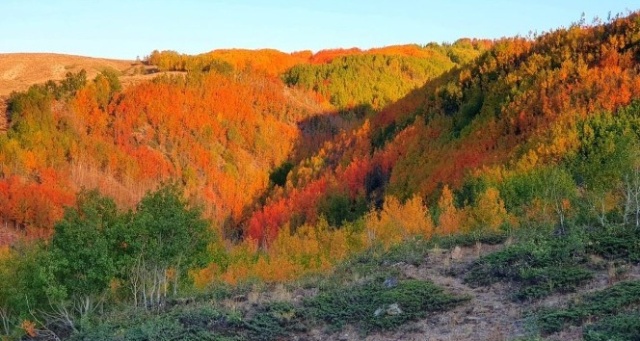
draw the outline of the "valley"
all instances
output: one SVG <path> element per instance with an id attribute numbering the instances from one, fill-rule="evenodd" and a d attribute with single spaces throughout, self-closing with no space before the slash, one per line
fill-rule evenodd
<path id="1" fill-rule="evenodd" d="M 589 24 L 583 21 L 542 33 L 491 40 L 462 38 L 452 43 L 308 51 L 225 49 L 194 55 L 155 50 L 137 62 L 50 54 L 0 54 L 0 95 L 3 99 L 0 123 L 0 337 L 4 340 L 563 340 L 631 340 L 638 337 L 640 285 L 640 13 L 632 12 Z"/>

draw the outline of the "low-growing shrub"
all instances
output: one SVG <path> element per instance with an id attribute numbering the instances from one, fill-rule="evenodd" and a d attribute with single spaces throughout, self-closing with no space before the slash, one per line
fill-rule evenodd
<path id="1" fill-rule="evenodd" d="M 629 306 L 640 303 L 640 281 L 629 281 L 625 282 L 621 282 L 609 288 L 581 296 L 566 308 L 554 309 L 544 309 L 538 313 L 538 323 L 542 332 L 547 333 L 552 333 L 560 331 L 568 325 L 580 325 L 588 319 L 613 316 Z"/>
<path id="2" fill-rule="evenodd" d="M 583 331 L 583 336 L 585 341 L 640 341 L 640 312 L 637 311 L 629 314 L 620 314 L 604 318 L 596 323 L 585 327 Z"/>
<path id="3" fill-rule="evenodd" d="M 347 324 L 352 324 L 359 328 L 361 332 L 366 333 L 373 330 L 382 330 L 393 329 L 407 322 L 421 318 L 433 312 L 447 310 L 469 299 L 465 296 L 458 296 L 447 293 L 441 288 L 428 281 L 410 280 L 402 281 L 391 287 L 385 284 L 382 278 L 362 284 L 358 284 L 339 290 L 333 290 L 322 293 L 304 302 L 305 314 L 311 318 L 323 321 L 336 330 Z M 395 313 L 386 311 L 394 304 L 402 311 Z"/>

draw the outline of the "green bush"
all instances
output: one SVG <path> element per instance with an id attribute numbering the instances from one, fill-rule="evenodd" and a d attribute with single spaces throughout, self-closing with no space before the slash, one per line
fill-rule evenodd
<path id="1" fill-rule="evenodd" d="M 640 312 L 637 311 L 629 314 L 620 314 L 613 316 L 604 318 L 596 323 L 585 327 L 583 331 L 583 336 L 585 341 L 640 341 Z"/>
<path id="2" fill-rule="evenodd" d="M 302 332 L 307 331 L 308 327 L 304 323 L 300 313 L 291 303 L 285 302 L 275 302 L 260 308 L 253 316 L 245 321 L 243 326 L 246 330 L 247 339 L 252 340 L 273 340 L 280 339 L 293 332 Z"/>
<path id="3" fill-rule="evenodd" d="M 362 284 L 358 284 L 345 288 L 324 292 L 304 302 L 305 315 L 312 319 L 323 321 L 333 329 L 339 329 L 348 324 L 352 324 L 365 334 L 374 330 L 387 330 L 396 328 L 407 322 L 422 318 L 433 312 L 445 311 L 469 299 L 465 296 L 458 296 L 447 293 L 441 288 L 428 281 L 411 280 L 401 281 L 394 287 L 385 286 L 382 278 Z M 396 304 L 403 311 L 396 315 L 387 314 L 385 310 L 392 304 Z"/>
<path id="4" fill-rule="evenodd" d="M 611 316 L 630 306 L 640 303 L 640 281 L 629 281 L 622 282 L 603 290 L 581 296 L 566 308 L 554 309 L 544 309 L 538 313 L 538 323 L 542 332 L 547 333 L 551 333 L 560 331 L 568 325 L 580 325 L 588 319 Z"/>
<path id="5" fill-rule="evenodd" d="M 519 274 L 523 282 L 523 287 L 516 293 L 514 297 L 520 300 L 536 299 L 545 297 L 557 292 L 562 293 L 574 292 L 581 285 L 593 278 L 593 274 L 589 271 L 583 268 L 575 266 L 570 266 L 566 267 L 552 267 L 525 269 Z"/>
<path id="6" fill-rule="evenodd" d="M 243 340 L 247 339 L 241 335 L 242 321 L 233 315 L 216 309 L 210 306 L 201 306 L 197 307 L 178 307 L 163 313 L 155 314 L 138 310 L 131 310 L 120 316 L 111 316 L 105 321 L 71 336 L 70 341 L 100 341 L 114 340 L 127 341 L 160 340 Z"/>
<path id="7" fill-rule="evenodd" d="M 615 226 L 599 229 L 591 234 L 589 242 L 586 247 L 588 252 L 594 254 L 601 256 L 609 260 L 624 260 L 632 262 L 640 262 L 640 230 L 633 227 Z"/>
<path id="8" fill-rule="evenodd" d="M 580 234 L 573 234 L 559 238 L 546 238 L 539 241 L 522 242 L 499 251 L 485 256 L 474 262 L 465 278 L 465 282 L 472 286 L 486 286 L 501 281 L 508 281 L 518 285 L 518 289 L 512 298 L 519 300 L 538 299 L 559 292 L 564 293 L 573 291 L 593 277 L 592 272 L 584 267 L 586 256 L 583 249 L 584 241 Z"/>

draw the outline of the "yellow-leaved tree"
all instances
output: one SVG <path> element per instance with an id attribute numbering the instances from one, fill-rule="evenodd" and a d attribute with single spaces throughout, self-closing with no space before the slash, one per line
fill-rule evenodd
<path id="1" fill-rule="evenodd" d="M 496 232 L 504 222 L 508 218 L 504 203 L 500 196 L 499 191 L 492 187 L 490 187 L 480 195 L 475 206 L 471 209 L 470 220 L 471 220 L 470 225 L 480 229 L 488 229 Z"/>
<path id="2" fill-rule="evenodd" d="M 428 208 L 424 206 L 420 197 L 415 196 L 403 204 L 395 197 L 390 196 L 385 198 L 383 209 L 379 212 L 374 210 L 369 213 L 366 218 L 366 226 L 365 243 L 369 245 L 376 243 L 380 243 L 386 247 L 414 236 L 421 236 L 425 238 L 429 238 L 433 235 L 434 226 Z"/>
<path id="3" fill-rule="evenodd" d="M 450 235 L 461 230 L 461 224 L 463 216 L 463 212 L 460 211 L 455 207 L 454 202 L 453 194 L 448 185 L 445 185 L 438 203 L 439 214 L 438 219 L 438 227 L 437 232 L 442 235 Z"/>

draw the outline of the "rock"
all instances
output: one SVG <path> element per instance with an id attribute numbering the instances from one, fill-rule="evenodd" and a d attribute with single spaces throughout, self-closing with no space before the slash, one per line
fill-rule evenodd
<path id="1" fill-rule="evenodd" d="M 510 236 L 505 240 L 504 244 L 505 246 L 509 246 L 513 244 L 514 242 L 514 240 L 512 236 Z"/>
<path id="2" fill-rule="evenodd" d="M 472 312 L 475 314 L 481 314 L 489 312 L 489 308 L 488 310 L 487 307 L 478 305 L 479 306 L 474 307 Z"/>
<path id="3" fill-rule="evenodd" d="M 462 259 L 462 249 L 458 246 L 456 246 L 451 252 L 451 259 L 455 261 L 458 261 Z"/>
<path id="4" fill-rule="evenodd" d="M 392 288 L 397 286 L 398 284 L 398 279 L 394 277 L 390 277 L 386 279 L 385 280 L 383 284 L 386 288 Z"/>
<path id="5" fill-rule="evenodd" d="M 392 316 L 399 315 L 403 313 L 403 312 L 397 303 L 396 303 L 389 305 L 387 309 L 386 310 L 386 314 Z"/>
<path id="6" fill-rule="evenodd" d="M 246 302 L 248 299 L 246 295 L 237 295 L 233 297 L 233 300 L 236 302 Z"/>
<path id="7" fill-rule="evenodd" d="M 374 317 L 379 317 L 385 314 L 390 316 L 394 316 L 402 314 L 403 312 L 402 310 L 397 303 L 396 303 L 388 305 L 386 308 L 383 306 L 378 308 L 374 313 Z"/>

